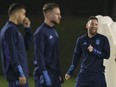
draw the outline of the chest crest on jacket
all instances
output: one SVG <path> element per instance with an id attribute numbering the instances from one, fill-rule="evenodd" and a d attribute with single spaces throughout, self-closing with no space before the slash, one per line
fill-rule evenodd
<path id="1" fill-rule="evenodd" d="M 99 45 L 100 43 L 100 39 L 96 39 L 96 45 Z"/>

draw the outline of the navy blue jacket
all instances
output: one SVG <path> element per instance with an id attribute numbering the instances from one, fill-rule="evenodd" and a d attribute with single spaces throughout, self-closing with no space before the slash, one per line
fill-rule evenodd
<path id="1" fill-rule="evenodd" d="M 34 70 L 35 74 L 38 70 L 42 73 L 42 71 L 47 70 L 47 68 L 50 68 L 58 72 L 60 71 L 59 68 L 59 54 L 58 39 L 58 35 L 55 29 L 55 27 L 51 27 L 44 23 L 36 30 L 36 31 L 34 35 L 34 58 L 35 72 Z"/>
<path id="2" fill-rule="evenodd" d="M 87 34 L 82 36 L 78 38 L 76 44 L 73 57 L 72 64 L 69 69 L 68 72 L 68 73 L 70 76 L 73 72 L 75 68 L 79 62 L 80 58 L 82 58 L 82 60 L 80 72 L 84 72 L 95 73 L 104 72 L 105 66 L 103 64 L 103 59 L 108 59 L 110 55 L 110 48 L 108 40 L 106 36 L 102 35 L 97 33 L 94 37 L 90 38 L 89 38 Z M 94 49 L 93 52 L 89 52 L 89 50 L 87 49 L 89 45 L 92 45 Z"/>
<path id="3" fill-rule="evenodd" d="M 25 32 L 24 39 L 18 29 L 18 26 L 13 23 L 9 21 L 4 25 L 4 26 L 1 31 L 1 40 L 2 56 L 3 70 L 6 78 L 8 81 L 12 81 L 19 80 L 17 79 L 21 76 L 26 76 L 27 78 L 28 74 L 28 68 L 27 64 L 26 49 L 28 49 L 29 48 L 32 41 L 32 34 L 30 29 L 28 28 L 25 29 Z"/>

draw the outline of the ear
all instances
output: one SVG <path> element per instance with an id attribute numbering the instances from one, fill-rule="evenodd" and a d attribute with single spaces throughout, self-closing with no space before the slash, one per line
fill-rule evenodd
<path id="1" fill-rule="evenodd" d="M 13 17 L 14 17 L 16 21 L 18 17 L 18 14 L 17 13 L 13 13 Z"/>
<path id="2" fill-rule="evenodd" d="M 44 14 L 44 15 L 46 18 L 50 18 L 51 16 L 50 12 L 49 11 Z"/>
<path id="3" fill-rule="evenodd" d="M 16 13 L 15 11 L 15 16 L 18 17 L 19 17 L 20 14 L 18 10 Z"/>

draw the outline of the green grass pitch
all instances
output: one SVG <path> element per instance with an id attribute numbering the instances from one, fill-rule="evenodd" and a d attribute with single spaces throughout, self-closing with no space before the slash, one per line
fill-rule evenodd
<path id="1" fill-rule="evenodd" d="M 75 78 L 71 78 L 71 79 L 67 81 L 65 80 L 63 84 L 62 83 L 62 87 L 74 87 L 75 82 Z M 2 75 L 1 77 L 0 75 L 0 87 L 8 87 L 8 83 L 7 82 Z M 29 77 L 29 87 L 34 87 L 34 81 L 33 77 Z"/>

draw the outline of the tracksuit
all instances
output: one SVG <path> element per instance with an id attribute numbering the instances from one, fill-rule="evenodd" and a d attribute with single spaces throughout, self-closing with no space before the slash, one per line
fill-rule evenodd
<path id="1" fill-rule="evenodd" d="M 104 59 L 108 59 L 110 55 L 110 49 L 109 42 L 106 36 L 102 35 L 98 33 L 96 35 L 91 38 L 89 38 L 87 34 L 81 36 L 77 39 L 76 46 L 75 46 L 73 58 L 72 63 L 70 67 L 67 72 L 70 75 L 72 75 L 74 70 L 79 62 L 80 58 L 82 61 L 80 71 L 77 77 L 75 87 L 107 87 L 106 84 L 104 73 L 105 71 L 105 66 L 103 65 L 103 61 Z M 93 51 L 91 52 L 89 52 L 88 47 L 91 45 L 93 47 Z"/>
<path id="2" fill-rule="evenodd" d="M 2 28 L 0 36 L 2 53 L 2 59 L 3 71 L 6 78 L 9 84 L 9 87 L 28 87 L 28 70 L 27 61 L 26 50 L 28 50 L 31 44 L 32 40 L 32 34 L 30 28 L 25 28 L 25 31 L 24 38 L 21 34 L 18 29 L 18 26 L 12 22 L 11 21 L 7 21 L 3 28 Z M 20 76 L 25 76 L 27 78 L 27 82 L 26 85 L 20 86 L 19 83 L 19 77 L 22 77 Z"/>
<path id="3" fill-rule="evenodd" d="M 61 85 L 59 77 L 61 76 L 61 74 L 59 64 L 59 54 L 58 39 L 58 33 L 57 33 L 55 28 L 54 26 L 52 27 L 49 26 L 45 23 L 43 23 L 36 31 L 34 34 L 34 64 L 35 68 L 34 71 L 35 87 L 60 87 Z"/>

